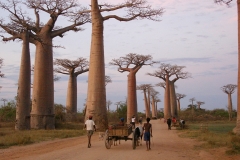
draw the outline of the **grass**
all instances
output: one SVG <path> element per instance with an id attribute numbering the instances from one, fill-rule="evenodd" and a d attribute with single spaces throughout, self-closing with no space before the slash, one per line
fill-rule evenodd
<path id="1" fill-rule="evenodd" d="M 75 137 L 80 136 L 85 134 L 85 132 L 81 129 L 83 128 L 83 124 L 71 123 L 62 123 L 56 124 L 56 129 L 54 130 L 36 130 L 16 131 L 14 129 L 14 123 L 1 123 L 0 128 L 0 149 L 5 148 L 16 145 L 23 145 L 40 142 L 42 141 L 53 140 L 53 139 Z"/>
<path id="2" fill-rule="evenodd" d="M 205 142 L 200 145 L 197 147 L 206 148 L 228 147 L 227 148 L 229 149 L 225 152 L 228 154 L 240 154 L 240 137 L 235 135 L 232 131 L 235 126 L 236 126 L 236 122 L 222 121 L 215 121 L 213 122 L 207 122 L 189 123 L 186 130 L 181 130 L 180 137 L 192 138 Z"/>

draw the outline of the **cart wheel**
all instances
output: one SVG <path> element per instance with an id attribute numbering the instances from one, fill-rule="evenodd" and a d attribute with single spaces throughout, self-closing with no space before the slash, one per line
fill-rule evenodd
<path id="1" fill-rule="evenodd" d="M 135 129 L 132 134 L 132 145 L 133 149 L 136 149 L 136 140 Z"/>
<path id="2" fill-rule="evenodd" d="M 108 130 L 106 130 L 105 135 L 105 147 L 108 149 L 110 149 L 112 144 L 112 140 L 110 136 L 109 138 Z"/>

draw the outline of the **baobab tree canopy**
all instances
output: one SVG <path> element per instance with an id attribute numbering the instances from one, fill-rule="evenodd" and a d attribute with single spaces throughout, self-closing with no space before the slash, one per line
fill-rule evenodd
<path id="1" fill-rule="evenodd" d="M 128 94 L 127 99 L 128 97 L 127 104 L 127 111 L 128 109 L 127 118 L 127 122 L 130 122 L 130 120 L 133 115 L 137 115 L 137 107 L 136 88 L 136 74 L 141 67 L 145 65 L 150 65 L 150 66 L 156 63 L 159 63 L 156 61 L 152 61 L 152 56 L 150 55 L 141 55 L 133 53 L 130 53 L 125 56 L 126 57 L 121 57 L 118 59 L 113 59 L 111 63 L 110 61 L 110 65 L 115 65 L 119 66 L 118 71 L 122 73 L 127 71 L 128 73 L 129 71 L 128 78 Z"/>
<path id="2" fill-rule="evenodd" d="M 156 9 L 152 9 L 152 6 L 148 4 L 146 0 L 127 0 L 122 3 L 115 5 L 105 3 L 99 4 L 97 0 L 91 0 L 91 9 L 92 31 L 91 43 L 90 58 L 90 69 L 88 79 L 89 83 L 88 84 L 87 103 L 87 107 L 86 116 L 90 115 L 88 114 L 94 115 L 96 124 L 100 130 L 105 130 L 108 126 L 107 117 L 105 107 L 106 109 L 106 93 L 104 77 L 105 77 L 105 72 L 104 51 L 104 22 L 110 19 L 114 19 L 118 21 L 131 21 L 135 19 L 147 19 L 155 21 L 159 21 L 159 17 L 163 14 L 163 8 Z M 118 16 L 115 11 L 120 11 L 118 10 L 123 10 L 123 16 Z M 103 17 L 102 13 L 105 12 Z"/>
<path id="3" fill-rule="evenodd" d="M 78 31 L 82 29 L 77 27 L 86 23 L 90 22 L 90 18 L 89 13 L 85 13 L 81 12 L 86 9 L 82 7 L 77 3 L 77 0 L 44 0 L 46 1 L 32 0 L 20 1 L 14 0 L 10 1 L 0 2 L 0 8 L 9 13 L 10 14 L 9 23 L 4 23 L 3 18 L 0 22 L 0 26 L 4 31 L 13 37 L 6 38 L 2 36 L 4 41 L 14 40 L 17 39 L 21 39 L 20 34 L 22 30 L 29 31 L 30 35 L 29 42 L 34 44 L 36 46 L 35 63 L 34 73 L 33 92 L 32 97 L 31 124 L 31 128 L 40 129 L 55 129 L 54 116 L 54 98 L 53 91 L 54 93 L 53 76 L 53 38 L 58 37 L 56 36 L 63 37 L 64 32 L 73 31 Z M 60 16 L 64 17 L 69 22 L 67 26 L 64 27 L 56 26 L 56 22 L 59 17 Z M 46 20 L 41 16 L 45 14 L 49 15 L 49 19 L 44 24 L 41 20 Z M 28 15 L 28 10 L 26 9 L 32 10 L 32 14 Z M 35 18 L 32 17 L 33 14 Z"/>
<path id="4" fill-rule="evenodd" d="M 235 92 L 235 90 L 237 87 L 238 86 L 233 84 L 230 84 L 226 85 L 222 87 L 221 88 L 222 91 L 227 94 L 231 94 Z"/>

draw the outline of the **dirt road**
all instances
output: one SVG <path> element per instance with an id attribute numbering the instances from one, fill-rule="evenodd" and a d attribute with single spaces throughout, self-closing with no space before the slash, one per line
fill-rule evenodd
<path id="1" fill-rule="evenodd" d="M 228 156 L 224 155 L 224 149 L 212 149 L 207 151 L 199 149 L 196 149 L 193 147 L 202 143 L 195 140 L 183 138 L 179 138 L 175 129 L 167 130 L 167 125 L 163 121 L 157 120 L 153 120 L 149 122 L 153 124 L 153 142 L 150 151 L 146 151 L 146 147 L 144 141 L 142 146 L 138 146 L 134 151 L 132 148 L 132 140 L 124 141 L 122 140 L 120 145 L 116 146 L 112 146 L 111 149 L 106 149 L 103 141 L 98 139 L 98 132 L 94 133 L 92 141 L 92 147 L 87 149 L 87 137 L 85 136 L 74 138 L 65 139 L 43 142 L 26 146 L 13 147 L 6 149 L 0 149 L 0 160 L 68 160 L 125 160 L 129 159 L 134 160 L 155 160 L 159 159 L 164 160 L 220 160 L 233 160 L 240 159 L 240 156 Z"/>

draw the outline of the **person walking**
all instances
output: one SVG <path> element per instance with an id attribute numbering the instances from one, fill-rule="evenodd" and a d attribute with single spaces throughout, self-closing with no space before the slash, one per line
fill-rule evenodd
<path id="1" fill-rule="evenodd" d="M 168 118 L 167 120 L 168 130 L 171 130 L 171 122 L 172 122 L 171 118 Z"/>
<path id="2" fill-rule="evenodd" d="M 152 137 L 152 124 L 148 122 L 150 122 L 150 118 L 145 119 L 147 120 L 147 123 L 144 123 L 143 129 L 144 133 L 144 141 L 146 141 L 146 143 L 147 151 L 151 150 L 151 144 L 150 137 Z"/>
<path id="3" fill-rule="evenodd" d="M 92 147 L 91 146 L 91 136 L 92 136 L 94 131 L 96 131 L 96 127 L 94 121 L 92 120 L 92 116 L 90 115 L 88 120 L 86 120 L 84 128 L 87 130 L 88 142 L 88 148 Z"/>
<path id="4" fill-rule="evenodd" d="M 133 115 L 131 120 L 132 128 L 135 129 L 135 115 Z"/>

